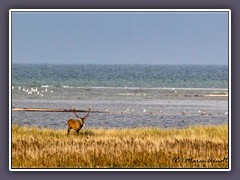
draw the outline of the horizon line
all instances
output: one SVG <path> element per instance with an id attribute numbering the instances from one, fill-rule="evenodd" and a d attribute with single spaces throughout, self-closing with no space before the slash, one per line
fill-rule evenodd
<path id="1" fill-rule="evenodd" d="M 50 63 L 42 62 L 38 63 L 34 62 L 36 63 L 20 62 L 11 62 L 11 64 L 15 64 L 32 65 L 226 65 L 226 66 L 230 64 L 226 63 L 228 64 L 213 64 L 215 63 L 209 64 L 200 64 L 186 63 L 178 64 L 174 64 L 168 63 L 170 64 L 162 63 L 164 64 L 156 63 Z"/>

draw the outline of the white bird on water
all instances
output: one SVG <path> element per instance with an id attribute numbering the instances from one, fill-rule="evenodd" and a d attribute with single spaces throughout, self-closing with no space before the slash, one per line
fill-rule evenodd
<path id="1" fill-rule="evenodd" d="M 202 115 L 206 115 L 208 114 L 204 111 L 197 111 Z"/>
<path id="2" fill-rule="evenodd" d="M 38 92 L 37 86 L 36 88 L 31 88 L 31 91 L 34 92 Z"/>
<path id="3" fill-rule="evenodd" d="M 120 113 L 126 113 L 126 110 L 124 110 Z"/>

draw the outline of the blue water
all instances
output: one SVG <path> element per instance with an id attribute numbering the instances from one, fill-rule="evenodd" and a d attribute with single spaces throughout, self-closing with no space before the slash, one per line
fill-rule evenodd
<path id="1" fill-rule="evenodd" d="M 91 106 L 93 110 L 100 111 L 107 111 L 110 113 L 92 113 L 86 123 L 86 128 L 91 127 L 114 128 L 129 128 L 151 126 L 151 127 L 172 128 L 170 127 L 181 128 L 194 125 L 199 125 L 228 124 L 228 96 L 210 96 L 208 95 L 228 94 L 228 66 L 224 65 L 90 65 L 69 65 L 31 64 L 12 64 L 12 104 L 14 107 L 57 108 L 65 108 L 69 109 L 75 106 L 79 109 L 86 109 Z M 12 112 L 12 122 L 22 125 L 29 125 L 43 127 L 58 128 L 66 128 L 66 120 L 70 118 L 74 117 L 74 113 Z"/>
<path id="2" fill-rule="evenodd" d="M 37 65 L 13 64 L 12 73 L 12 82 L 14 86 L 40 86 L 45 85 L 58 87 L 67 86 L 78 87 L 82 86 L 97 87 L 163 87 L 188 88 L 228 88 L 228 66 L 224 65 L 51 65 L 47 64 Z"/>

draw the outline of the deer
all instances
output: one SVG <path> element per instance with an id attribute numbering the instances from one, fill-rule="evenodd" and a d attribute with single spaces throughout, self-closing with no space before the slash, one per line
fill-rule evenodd
<path id="1" fill-rule="evenodd" d="M 86 120 L 90 113 L 91 109 L 92 108 L 88 108 L 87 116 L 86 114 L 83 118 L 77 115 L 76 112 L 76 108 L 74 108 L 73 111 L 75 115 L 78 119 L 70 119 L 67 121 L 68 127 L 67 135 L 69 135 L 69 133 L 71 129 L 75 130 L 78 135 L 79 133 L 79 132 L 84 125 L 85 120 Z"/>

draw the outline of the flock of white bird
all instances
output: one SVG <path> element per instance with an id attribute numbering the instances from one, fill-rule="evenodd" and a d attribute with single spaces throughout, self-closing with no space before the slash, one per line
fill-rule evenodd
<path id="1" fill-rule="evenodd" d="M 26 93 L 29 95 L 31 95 L 35 93 L 35 94 L 40 96 L 42 97 L 48 92 L 53 93 L 53 90 L 49 91 L 47 87 L 43 87 L 37 88 L 39 87 L 33 87 L 29 89 L 27 87 L 27 89 L 23 87 L 18 86 L 18 87 L 11 86 L 13 91 L 16 87 L 16 90 L 25 92 Z M 163 112 L 162 109 L 159 113 L 155 113 L 149 110 L 152 108 L 150 106 L 147 111 L 147 109 L 142 109 L 142 113 L 146 113 L 154 115 L 154 114 L 158 114 Z M 132 113 L 132 115 L 135 111 L 136 110 L 132 109 L 126 108 L 128 109 L 124 109 L 121 113 Z M 210 113 L 205 112 L 207 111 L 201 111 L 199 110 L 197 114 L 202 115 L 213 115 Z M 186 111 L 182 111 L 181 113 L 182 115 L 186 115 L 187 114 Z M 224 115 L 228 115 L 228 112 L 225 112 Z M 105 111 L 108 112 L 110 111 L 106 108 Z M 216 115 L 220 115 L 219 113 Z M 193 115 L 193 113 L 190 114 Z"/>
<path id="2" fill-rule="evenodd" d="M 17 87 L 12 86 L 12 90 L 14 90 L 16 88 L 16 90 L 24 92 L 29 95 L 33 95 L 35 92 L 35 94 L 40 96 L 43 97 L 45 93 L 46 94 L 48 92 L 53 93 L 52 89 L 50 92 L 47 87 L 42 88 L 41 86 L 41 88 L 35 87 L 30 88 L 30 89 L 18 86 L 19 87 Z"/>

